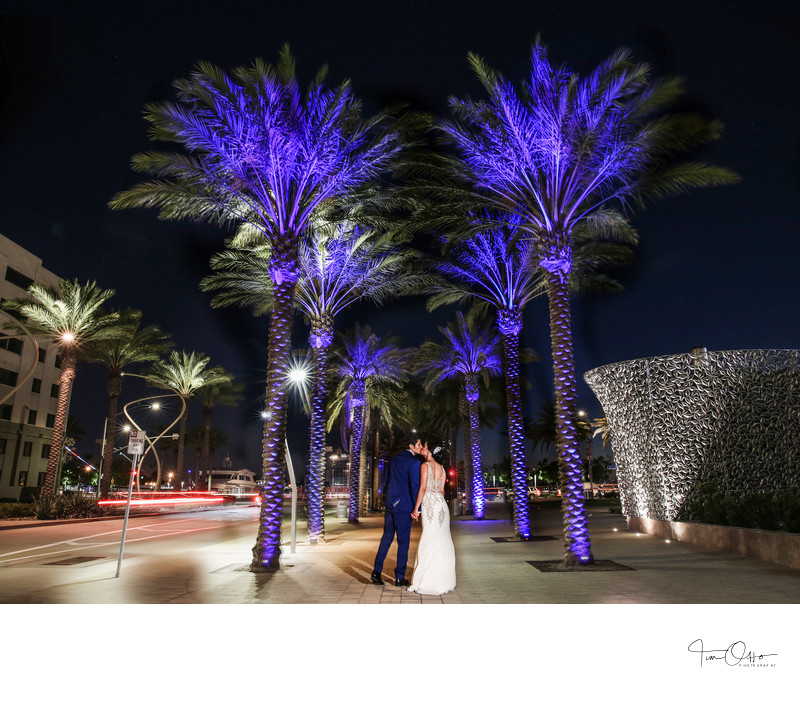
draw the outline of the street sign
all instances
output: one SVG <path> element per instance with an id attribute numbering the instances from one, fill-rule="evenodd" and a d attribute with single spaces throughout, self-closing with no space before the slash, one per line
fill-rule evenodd
<path id="1" fill-rule="evenodd" d="M 127 453 L 131 455 L 142 455 L 144 452 L 144 448 L 146 436 L 146 432 L 142 430 L 131 430 L 129 436 L 129 443 Z"/>

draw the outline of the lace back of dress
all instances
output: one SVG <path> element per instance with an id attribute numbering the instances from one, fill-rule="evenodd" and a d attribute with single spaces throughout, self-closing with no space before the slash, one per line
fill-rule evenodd
<path id="1" fill-rule="evenodd" d="M 426 492 L 439 493 L 441 492 L 442 483 L 445 474 L 443 470 L 439 480 L 434 480 L 434 471 L 433 466 L 430 462 L 428 465 L 428 478 Z"/>

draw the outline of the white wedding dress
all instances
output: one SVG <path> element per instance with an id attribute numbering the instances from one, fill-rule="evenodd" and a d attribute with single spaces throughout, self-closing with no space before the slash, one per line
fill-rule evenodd
<path id="1" fill-rule="evenodd" d="M 416 556 L 412 582 L 407 591 L 430 595 L 439 595 L 453 590 L 456 586 L 455 553 L 450 531 L 450 516 L 446 501 L 442 494 L 442 483 L 445 477 L 444 470 L 438 482 L 433 480 L 433 468 L 429 462 L 426 488 L 421 507 L 422 531 Z"/>

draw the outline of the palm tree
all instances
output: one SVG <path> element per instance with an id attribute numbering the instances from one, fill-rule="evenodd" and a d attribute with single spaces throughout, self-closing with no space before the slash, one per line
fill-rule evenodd
<path id="1" fill-rule="evenodd" d="M 594 428 L 594 432 L 592 433 L 592 437 L 600 435 L 602 439 L 602 446 L 604 450 L 611 439 L 611 434 L 606 417 L 600 417 L 594 419 L 591 423 L 591 427 Z"/>
<path id="2" fill-rule="evenodd" d="M 558 445 L 558 418 L 555 404 L 552 400 L 543 405 L 532 420 L 525 421 L 525 436 L 532 440 L 534 449 L 540 446 L 548 451 L 552 445 Z M 574 419 L 580 441 L 587 441 L 592 437 L 591 426 L 586 417 L 578 413 Z"/>
<path id="3" fill-rule="evenodd" d="M 133 364 L 155 361 L 172 346 L 167 337 L 155 324 L 140 329 L 141 312 L 137 310 L 126 310 L 119 313 L 118 325 L 120 333 L 117 337 L 93 341 L 87 344 L 85 351 L 88 360 L 104 365 L 106 369 L 106 385 L 108 400 L 108 406 L 105 435 L 106 441 L 103 450 L 100 493 L 102 498 L 107 498 L 111 483 L 114 441 L 117 432 L 118 400 L 122 390 L 122 379 L 124 369 Z"/>
<path id="4" fill-rule="evenodd" d="M 228 443 L 228 438 L 224 431 L 218 428 L 212 427 L 206 434 L 206 428 L 202 425 L 187 427 L 187 433 L 186 446 L 194 450 L 195 456 L 195 460 L 198 466 L 202 466 L 204 459 L 204 451 L 207 451 L 209 456 L 214 453 L 216 449 Z M 208 476 L 206 473 L 202 479 L 208 484 Z"/>
<path id="5" fill-rule="evenodd" d="M 502 373 L 502 360 L 497 339 L 488 328 L 479 323 L 474 310 L 468 317 L 457 311 L 456 322 L 439 328 L 446 341 L 442 344 L 427 340 L 420 348 L 417 363 L 419 369 L 426 374 L 426 388 L 431 389 L 445 379 L 458 377 L 463 380 L 464 395 L 468 404 L 469 418 L 469 436 L 471 444 L 472 492 L 472 502 L 475 519 L 483 519 L 485 505 L 479 431 L 480 427 L 478 405 L 480 395 L 479 382 L 482 376 L 486 387 L 490 376 Z"/>
<path id="6" fill-rule="evenodd" d="M 62 449 L 71 389 L 75 378 L 77 361 L 84 345 L 91 341 L 113 338 L 120 330 L 115 325 L 119 317 L 118 313 L 105 314 L 101 306 L 114 295 L 114 290 L 101 290 L 92 280 L 82 285 L 76 280 L 60 280 L 57 290 L 37 284 L 32 285 L 27 289 L 31 299 L 19 298 L 2 302 L 4 309 L 17 312 L 27 318 L 24 325 L 32 334 L 45 336 L 57 347 L 60 360 L 60 370 L 58 401 L 51 445 L 42 493 L 46 495 L 54 492 Z"/>
<path id="7" fill-rule="evenodd" d="M 487 101 L 450 98 L 454 119 L 440 122 L 440 131 L 454 142 L 460 157 L 437 156 L 429 165 L 435 178 L 427 192 L 447 205 L 438 220 L 438 231 L 444 231 L 447 218 L 473 221 L 475 231 L 485 229 L 476 214 L 487 208 L 517 219 L 523 237 L 532 239 L 537 263 L 541 269 L 549 304 L 559 435 L 559 462 L 564 488 L 565 564 L 589 564 L 593 561 L 583 499 L 580 448 L 575 422 L 577 397 L 570 313 L 569 280 L 573 264 L 574 236 L 578 223 L 602 231 L 609 217 L 611 202 L 629 206 L 697 187 L 735 182 L 735 176 L 728 170 L 699 163 L 677 161 L 679 156 L 719 136 L 721 124 L 693 115 L 663 112 L 683 93 L 679 79 L 653 80 L 648 65 L 634 62 L 628 50 L 620 49 L 584 78 L 552 63 L 544 46 L 537 40 L 533 47 L 531 76 L 519 94 L 511 84 L 474 54 L 468 56 L 474 72 L 488 94 Z"/>
<path id="8" fill-rule="evenodd" d="M 324 458 L 328 361 L 335 316 L 358 301 L 368 299 L 379 305 L 391 298 L 415 292 L 428 283 L 430 277 L 416 270 L 417 252 L 402 247 L 389 235 L 343 223 L 333 223 L 314 217 L 314 222 L 299 245 L 298 254 L 299 277 L 295 290 L 295 304 L 310 325 L 309 343 L 313 359 L 313 377 L 310 397 L 311 411 L 308 461 L 305 480 L 309 541 L 315 543 L 324 539 Z M 220 307 L 234 304 L 251 307 L 256 315 L 271 312 L 273 301 L 273 285 L 268 273 L 269 253 L 268 248 L 241 235 L 225 250 L 211 259 L 211 266 L 215 273 L 201 281 L 201 289 L 216 292 L 211 306 Z"/>
<path id="9" fill-rule="evenodd" d="M 496 228 L 480 232 L 462 241 L 455 240 L 450 247 L 448 239 L 442 240 L 449 255 L 438 267 L 445 277 L 434 296 L 429 299 L 428 308 L 432 309 L 449 302 L 459 302 L 468 298 L 496 308 L 497 326 L 503 341 L 504 369 L 513 490 L 516 496 L 527 495 L 527 471 L 523 430 L 520 379 L 520 336 L 522 329 L 522 313 L 526 304 L 538 294 L 536 258 L 531 254 L 532 240 L 522 240 L 515 218 L 507 219 L 501 216 L 495 218 Z M 527 499 L 516 499 L 514 505 L 515 538 L 525 540 L 532 536 Z"/>
<path id="10" fill-rule="evenodd" d="M 169 389 L 181 396 L 186 403 L 180 418 L 176 463 L 174 471 L 176 484 L 180 482 L 183 476 L 186 427 L 188 416 L 188 401 L 203 387 L 228 381 L 230 377 L 221 367 L 207 368 L 211 358 L 196 352 L 172 351 L 167 359 L 158 361 L 152 366 L 146 376 L 151 384 Z M 156 484 L 160 485 L 160 472 Z"/>
<path id="11" fill-rule="evenodd" d="M 398 427 L 404 435 L 414 424 L 411 414 L 415 399 L 412 383 L 414 378 L 403 378 L 399 385 L 393 381 L 384 382 L 379 378 L 373 378 L 365 385 L 364 420 L 362 446 L 367 446 L 372 441 L 373 471 L 375 461 L 380 462 L 381 455 L 386 453 L 385 447 L 393 445 Z M 352 414 L 348 390 L 350 383 L 348 378 L 339 378 L 337 386 L 329 393 L 326 411 L 326 432 L 332 432 L 338 423 L 340 429 L 342 446 L 351 446 L 353 412 Z M 380 487 L 378 471 L 372 474 L 373 496 L 373 505 L 375 505 Z M 360 480 L 359 487 L 360 494 L 359 504 L 363 504 L 363 496 L 366 480 Z M 366 473 L 366 466 L 361 472 L 362 479 Z"/>
<path id="12" fill-rule="evenodd" d="M 197 467 L 198 473 L 197 490 L 201 489 L 199 482 L 200 470 L 207 478 L 211 469 L 210 460 L 213 431 L 212 423 L 213 409 L 218 406 L 234 406 L 240 404 L 244 385 L 235 383 L 232 375 L 226 373 L 224 379 L 217 382 L 201 386 L 195 394 L 202 407 L 203 413 L 203 421 L 200 442 L 200 459 Z"/>
<path id="13" fill-rule="evenodd" d="M 349 193 L 382 172 L 399 147 L 399 141 L 385 114 L 366 120 L 361 118 L 361 106 L 347 81 L 332 90 L 324 85 L 326 69 L 320 71 L 304 95 L 295 77 L 295 61 L 285 45 L 274 67 L 259 59 L 250 67 L 236 68 L 231 75 L 208 63 L 201 63 L 188 79 L 177 81 L 178 101 L 151 105 L 146 110 L 154 139 L 178 142 L 187 152 L 148 152 L 133 158 L 133 169 L 155 177 L 113 198 L 111 207 L 157 206 L 162 217 L 249 226 L 261 233 L 270 249 L 270 273 L 274 286 L 266 380 L 267 418 L 264 424 L 261 518 L 250 570 L 270 572 L 279 568 L 286 409 L 286 391 L 280 375 L 290 344 L 294 291 L 298 275 L 296 261 L 299 242 L 312 217 L 328 199 Z"/>
<path id="14" fill-rule="evenodd" d="M 342 347 L 335 352 L 334 372 L 345 381 L 346 388 L 344 410 L 344 417 L 352 416 L 350 487 L 350 497 L 348 521 L 353 524 L 358 523 L 361 450 L 367 384 L 378 381 L 399 385 L 408 374 L 408 366 L 414 351 L 410 349 L 400 349 L 390 342 L 384 343 L 366 326 L 356 325 L 351 331 L 340 334 Z"/>

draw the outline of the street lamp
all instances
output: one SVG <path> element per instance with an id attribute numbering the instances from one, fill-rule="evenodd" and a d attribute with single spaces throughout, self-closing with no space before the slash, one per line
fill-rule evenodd
<path id="1" fill-rule="evenodd" d="M 290 366 L 286 376 L 288 382 L 300 393 L 305 405 L 309 404 L 308 388 L 310 376 L 309 368 L 307 362 L 293 358 L 290 362 Z M 290 553 L 295 553 L 296 547 L 297 515 L 297 485 L 287 439 L 285 436 L 285 460 L 290 481 L 291 493 L 291 530 Z M 261 416 L 267 415 L 266 410 Z"/>
<path id="2" fill-rule="evenodd" d="M 589 473 L 590 491 L 590 497 L 594 497 L 593 476 L 593 470 L 591 452 L 591 445 L 592 437 L 590 432 L 586 441 L 586 461 Z M 583 410 L 578 410 L 578 417 L 587 418 L 587 413 Z"/>
<path id="3" fill-rule="evenodd" d="M 186 410 L 186 401 L 182 395 L 177 391 L 167 386 L 162 386 L 164 389 L 169 391 L 172 395 L 161 395 L 144 398 L 128 403 L 123 407 L 123 411 L 131 423 L 136 429 L 141 430 L 140 428 L 127 412 L 127 408 L 131 405 L 136 403 L 150 401 L 151 403 L 151 409 L 160 409 L 161 405 L 157 401 L 163 398 L 168 397 L 175 396 L 180 400 L 182 408 L 180 412 L 172 423 L 164 429 L 162 433 L 154 439 L 151 439 L 145 435 L 146 440 L 149 445 L 147 451 L 152 450 L 157 464 L 157 486 L 160 487 L 161 475 L 161 469 L 160 460 L 155 449 L 155 443 L 160 439 L 165 437 L 167 433 L 179 422 Z M 140 378 L 150 382 L 151 379 L 146 376 L 126 372 L 122 374 Z M 173 439 L 179 438 L 179 434 L 172 434 Z M 141 457 L 143 461 L 147 452 Z"/>

